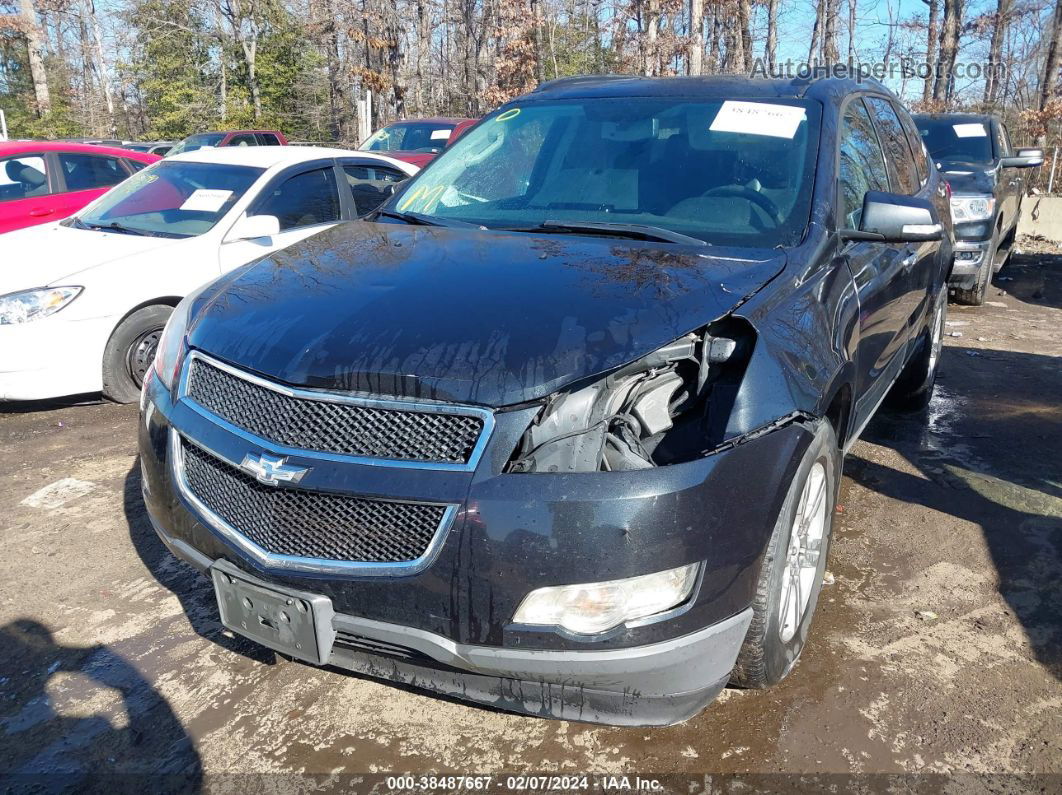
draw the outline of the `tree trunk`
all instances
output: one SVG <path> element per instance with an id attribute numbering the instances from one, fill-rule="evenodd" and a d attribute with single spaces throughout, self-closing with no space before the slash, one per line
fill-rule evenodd
<path id="1" fill-rule="evenodd" d="M 822 53 L 824 63 L 833 64 L 839 60 L 839 52 L 837 44 L 837 29 L 840 0 L 825 0 L 826 8 Z"/>
<path id="2" fill-rule="evenodd" d="M 923 0 L 928 6 L 929 11 L 927 33 L 926 56 L 927 75 L 924 82 L 923 91 L 923 102 L 928 102 L 933 95 L 934 75 L 936 60 L 936 53 L 938 44 L 939 6 L 940 0 Z"/>
<path id="3" fill-rule="evenodd" d="M 690 39 L 688 55 L 688 70 L 690 75 L 701 75 L 703 71 L 703 58 L 704 42 L 703 38 L 704 6 L 703 0 L 690 0 Z"/>
<path id="4" fill-rule="evenodd" d="M 847 56 L 849 67 L 855 64 L 855 39 L 857 8 L 857 0 L 848 0 L 848 52 Z"/>
<path id="5" fill-rule="evenodd" d="M 737 6 L 738 10 L 738 20 L 741 45 L 741 55 L 739 62 L 742 73 L 746 76 L 750 75 L 752 70 L 752 45 L 750 0 L 738 0 Z"/>
<path id="6" fill-rule="evenodd" d="M 660 0 L 648 0 L 645 6 L 644 31 L 643 35 L 645 46 L 643 72 L 645 76 L 656 76 L 659 72 L 658 46 L 657 46 L 660 15 Z"/>
<path id="7" fill-rule="evenodd" d="M 51 103 L 49 86 L 43 58 L 44 45 L 37 19 L 36 11 L 33 0 L 20 0 L 20 14 L 23 30 L 27 44 L 27 51 L 37 108 L 37 113 L 39 117 L 47 116 L 51 111 Z"/>
<path id="8" fill-rule="evenodd" d="M 768 0 L 768 9 L 766 52 L 766 57 L 769 71 L 772 75 L 776 64 L 777 52 L 777 12 L 778 0 Z"/>
<path id="9" fill-rule="evenodd" d="M 953 74 L 956 57 L 961 26 L 962 6 L 961 0 L 944 0 L 944 16 L 941 34 L 939 55 L 937 61 L 939 69 L 934 79 L 933 96 L 934 101 L 948 101 L 951 97 L 954 83 Z"/>
<path id="10" fill-rule="evenodd" d="M 825 19 L 825 0 L 817 0 L 816 11 L 807 61 L 809 65 L 813 65 L 819 60 L 818 56 L 821 55 L 821 48 L 820 41 Z"/>
<path id="11" fill-rule="evenodd" d="M 1039 109 L 1043 110 L 1054 96 L 1059 74 L 1060 49 L 1062 49 L 1062 0 L 1057 0 L 1054 13 L 1043 78 L 1041 82 L 1041 91 Z"/>
<path id="12" fill-rule="evenodd" d="M 988 104 L 995 104 L 997 100 L 999 91 L 999 76 L 998 71 L 1000 67 L 1002 54 L 1002 46 L 1009 20 L 1012 0 L 998 0 L 993 22 L 993 29 L 990 45 L 989 62 L 985 79 L 984 102 Z"/>
<path id="13" fill-rule="evenodd" d="M 108 135 L 113 138 L 117 138 L 117 129 L 113 94 L 108 71 L 104 56 L 102 37 L 102 31 L 93 0 L 84 0 L 83 11 L 88 17 L 88 21 L 92 36 L 95 71 L 104 99 L 108 117 Z"/>

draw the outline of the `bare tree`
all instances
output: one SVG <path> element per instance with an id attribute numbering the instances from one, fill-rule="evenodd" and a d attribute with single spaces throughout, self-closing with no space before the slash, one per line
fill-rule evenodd
<path id="1" fill-rule="evenodd" d="M 703 67 L 702 63 L 704 47 L 703 31 L 704 21 L 704 0 L 690 0 L 689 22 L 690 36 L 688 55 L 689 75 L 702 75 Z"/>
<path id="2" fill-rule="evenodd" d="M 939 102 L 951 101 L 954 85 L 954 70 L 958 49 L 959 36 L 961 31 L 963 7 L 962 0 L 944 0 L 944 15 L 941 33 L 937 72 L 934 79 L 932 100 Z"/>
<path id="3" fill-rule="evenodd" d="M 38 116 L 43 118 L 51 112 L 51 98 L 46 70 L 43 57 L 44 49 L 44 42 L 38 22 L 36 9 L 32 0 L 20 0 L 20 12 L 21 30 L 26 39 L 27 52 L 37 109 Z"/>
<path id="4" fill-rule="evenodd" d="M 927 38 L 925 59 L 927 70 L 923 88 L 923 102 L 928 102 L 933 94 L 934 74 L 935 70 L 939 31 L 939 0 L 922 0 L 928 7 L 928 17 Z"/>
<path id="5" fill-rule="evenodd" d="M 819 60 L 818 56 L 821 54 L 821 48 L 822 30 L 824 26 L 826 10 L 825 5 L 826 0 L 817 0 L 816 11 L 809 50 L 808 59 L 808 64 L 813 64 Z"/>
<path id="6" fill-rule="evenodd" d="M 1057 0 L 1053 16 L 1044 70 L 1040 83 L 1040 91 L 1039 110 L 1043 111 L 1054 96 L 1059 76 L 1060 47 L 1062 49 L 1062 0 Z"/>
<path id="7" fill-rule="evenodd" d="M 823 30 L 823 38 L 822 57 L 824 62 L 828 64 L 836 63 L 839 59 L 839 53 L 837 45 L 837 30 L 840 0 L 825 0 L 825 22 Z"/>
<path id="8" fill-rule="evenodd" d="M 997 0 L 997 6 L 992 23 L 993 24 L 990 45 L 988 69 L 985 77 L 984 102 L 988 104 L 995 104 L 998 98 L 999 90 L 999 71 L 1001 64 L 1003 43 L 1006 33 L 1013 0 Z"/>

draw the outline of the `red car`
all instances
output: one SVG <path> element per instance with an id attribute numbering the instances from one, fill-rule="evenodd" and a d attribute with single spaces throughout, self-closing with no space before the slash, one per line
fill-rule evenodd
<path id="1" fill-rule="evenodd" d="M 288 146 L 288 139 L 278 130 L 237 130 L 199 133 L 189 136 L 168 151 L 167 156 L 193 151 L 206 147 L 247 146 Z"/>
<path id="2" fill-rule="evenodd" d="M 395 122 L 380 129 L 359 146 L 360 150 L 380 153 L 412 164 L 422 168 L 444 149 L 455 141 L 477 121 L 473 119 L 455 118 L 429 118 Z"/>
<path id="3" fill-rule="evenodd" d="M 113 186 L 147 165 L 159 160 L 159 156 L 117 148 L 66 142 L 20 141 L 0 143 L 0 233 L 62 219 L 76 212 Z"/>

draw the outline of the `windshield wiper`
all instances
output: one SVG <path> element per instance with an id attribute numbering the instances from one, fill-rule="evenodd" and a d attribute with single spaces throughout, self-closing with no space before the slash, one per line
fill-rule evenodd
<path id="1" fill-rule="evenodd" d="M 668 242 L 686 245 L 707 246 L 706 241 L 656 226 L 615 222 L 587 222 L 547 220 L 538 226 L 515 228 L 510 231 L 557 233 L 586 233 L 653 241 Z"/>
<path id="2" fill-rule="evenodd" d="M 394 218 L 415 225 L 438 226 L 443 227 L 466 228 L 485 229 L 481 225 L 452 219 L 441 219 L 436 217 L 414 212 L 403 212 L 391 210 L 378 210 L 375 216 L 384 216 Z"/>
<path id="3" fill-rule="evenodd" d="M 152 233 L 147 231 L 124 226 L 117 222 L 111 222 L 107 224 L 99 224 L 86 222 L 78 218 L 77 221 L 82 227 L 103 231 L 110 231 L 139 236 L 156 236 Z"/>

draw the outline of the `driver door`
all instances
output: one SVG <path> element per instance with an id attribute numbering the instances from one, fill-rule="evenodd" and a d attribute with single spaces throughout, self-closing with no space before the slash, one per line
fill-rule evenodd
<path id="1" fill-rule="evenodd" d="M 318 162 L 287 170 L 269 182 L 248 208 L 246 215 L 272 215 L 277 217 L 280 224 L 280 233 L 274 236 L 247 240 L 224 240 L 220 246 L 219 259 L 220 269 L 224 272 L 293 244 L 330 227 L 343 220 L 344 203 L 340 197 L 335 169 L 332 163 Z"/>
<path id="2" fill-rule="evenodd" d="M 896 244 L 865 240 L 848 242 L 841 253 L 849 268 L 857 290 L 859 305 L 859 337 L 852 355 L 856 366 L 856 402 L 854 412 L 855 428 L 860 429 L 872 415 L 898 373 L 904 358 L 907 328 L 905 252 Z M 859 229 L 864 197 L 868 190 L 890 191 L 884 153 L 870 116 L 861 99 L 856 99 L 847 106 L 841 127 L 839 154 L 839 180 L 837 201 L 840 206 L 839 228 Z"/>

